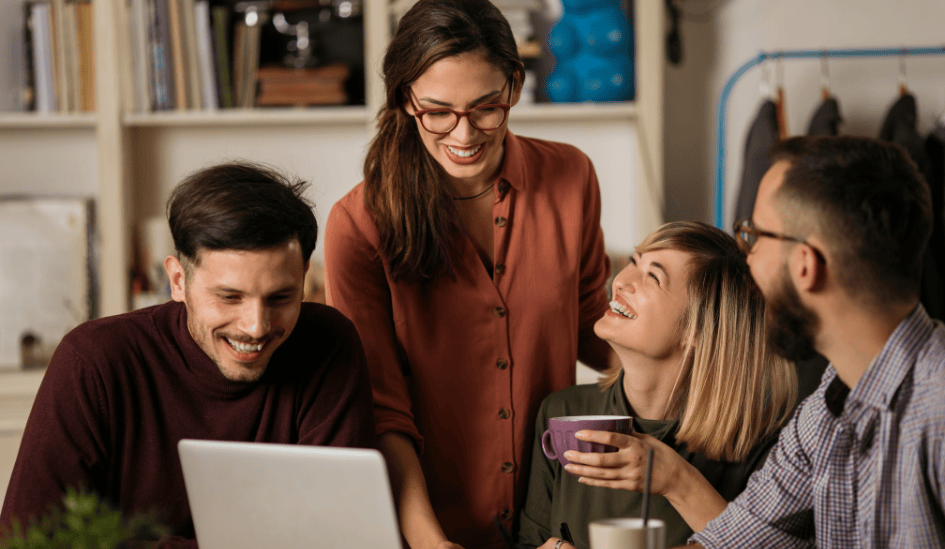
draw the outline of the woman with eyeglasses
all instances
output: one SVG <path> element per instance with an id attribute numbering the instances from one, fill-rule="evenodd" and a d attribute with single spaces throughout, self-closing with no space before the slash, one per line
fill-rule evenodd
<path id="1" fill-rule="evenodd" d="M 700 222 L 675 222 L 666 224 L 646 238 L 613 282 L 611 307 L 595 324 L 595 331 L 614 348 L 620 362 L 598 384 L 570 387 L 549 396 L 543 403 L 537 421 L 528 492 L 519 523 L 519 548 L 565 549 L 588 548 L 588 524 L 595 519 L 641 516 L 647 453 L 653 451 L 648 517 L 665 521 L 667 547 L 680 545 L 719 513 L 744 489 L 750 475 L 761 466 L 781 427 L 793 409 L 796 387 L 794 365 L 772 353 L 765 342 L 765 305 L 735 240 L 720 230 Z M 541 449 L 541 435 L 551 417 L 600 414 L 633 416 L 633 434 L 578 431 L 578 439 L 615 446 L 615 453 L 566 453 L 567 467 L 546 458 Z M 561 523 L 567 524 L 574 544 L 562 542 Z"/>
<path id="2" fill-rule="evenodd" d="M 486 0 L 420 0 L 402 18 L 383 60 L 386 100 L 378 115 L 378 131 L 366 155 L 363 181 L 333 207 L 327 222 L 325 251 L 327 300 L 354 321 L 363 340 L 372 376 L 379 447 L 387 459 L 402 531 L 411 548 L 507 547 L 507 537 L 524 496 L 535 416 L 542 399 L 552 392 L 574 384 L 576 360 L 603 370 L 609 363 L 611 349 L 593 333 L 593 324 L 607 308 L 606 281 L 611 273 L 599 221 L 601 201 L 595 172 L 589 158 L 572 146 L 517 136 L 508 131 L 508 113 L 518 103 L 525 74 L 510 27 L 500 11 Z"/>

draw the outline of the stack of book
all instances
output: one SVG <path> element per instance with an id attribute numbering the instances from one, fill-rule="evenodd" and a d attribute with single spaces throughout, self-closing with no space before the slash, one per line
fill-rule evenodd
<path id="1" fill-rule="evenodd" d="M 228 36 L 230 11 L 228 6 L 210 6 L 209 0 L 119 0 L 119 14 L 128 24 L 119 26 L 120 43 L 130 45 L 120 49 L 122 99 L 128 110 L 139 111 L 179 109 L 211 109 L 234 106 L 229 68 Z"/>
<path id="2" fill-rule="evenodd" d="M 270 25 L 265 3 L 249 1 L 241 3 L 247 11 L 237 12 L 228 4 L 210 4 L 209 0 L 118 0 L 123 6 L 121 15 L 131 22 L 123 31 L 122 40 L 131 44 L 121 61 L 125 68 L 121 74 L 134 75 L 122 83 L 123 102 L 135 111 L 182 109 L 250 108 L 258 106 L 342 104 L 349 102 L 344 86 L 349 74 L 346 65 L 301 70 L 276 67 L 260 69 L 260 43 L 263 25 Z"/>
<path id="3" fill-rule="evenodd" d="M 345 64 L 332 64 L 312 69 L 299 69 L 274 66 L 260 68 L 258 72 L 258 94 L 255 102 L 260 106 L 300 106 L 345 104 L 349 101 L 345 88 L 350 72 Z"/>
<path id="4" fill-rule="evenodd" d="M 25 28 L 24 42 L 26 70 L 25 83 L 28 109 L 44 112 L 95 111 L 95 89 L 92 21 L 92 6 L 89 0 L 38 0 L 24 3 Z"/>

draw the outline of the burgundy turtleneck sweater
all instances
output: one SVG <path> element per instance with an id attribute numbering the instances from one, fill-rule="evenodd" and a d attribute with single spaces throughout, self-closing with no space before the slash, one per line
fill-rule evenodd
<path id="1" fill-rule="evenodd" d="M 9 525 L 12 519 L 46 514 L 50 505 L 59 503 L 66 487 L 85 485 L 119 508 L 126 516 L 155 509 L 176 536 L 192 539 L 195 535 L 176 446 L 182 438 L 359 447 L 374 447 L 373 407 L 362 345 L 353 324 L 337 310 L 323 305 L 305 303 L 292 334 L 274 353 L 263 377 L 255 383 L 228 382 L 188 333 L 186 308 L 181 303 L 173 302 L 82 324 L 64 338 L 51 361 L 32 408 L 0 516 L 0 525 Z M 196 546 L 195 542 L 179 540 L 171 546 Z"/>

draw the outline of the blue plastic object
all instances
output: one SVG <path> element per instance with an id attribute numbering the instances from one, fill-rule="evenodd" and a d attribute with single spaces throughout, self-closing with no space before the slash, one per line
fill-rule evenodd
<path id="1" fill-rule="evenodd" d="M 589 101 L 602 102 L 631 100 L 634 96 L 635 89 L 632 28 L 628 18 L 618 5 L 618 0 L 563 0 L 565 11 L 561 18 L 550 30 L 547 37 L 548 49 L 555 58 L 555 66 L 545 85 L 549 99 L 554 102 L 580 102 Z"/>
<path id="2" fill-rule="evenodd" d="M 574 14 L 579 14 L 598 8 L 615 6 L 617 4 L 612 0 L 562 0 L 562 4 L 566 12 Z"/>

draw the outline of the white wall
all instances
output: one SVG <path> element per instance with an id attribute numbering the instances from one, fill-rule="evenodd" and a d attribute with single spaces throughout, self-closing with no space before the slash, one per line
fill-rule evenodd
<path id="1" fill-rule="evenodd" d="M 678 3 L 687 11 L 707 14 L 683 20 L 684 59 L 682 66 L 666 68 L 665 166 L 668 219 L 697 219 L 714 223 L 716 106 L 724 84 L 736 69 L 763 50 L 938 46 L 945 44 L 945 3 L 940 0 L 686 0 Z M 896 58 L 834 59 L 828 61 L 830 87 L 840 104 L 844 133 L 877 136 L 886 110 L 897 97 L 900 59 Z M 726 143 L 726 177 L 727 191 L 725 228 L 730 225 L 741 170 L 745 136 L 759 106 L 762 69 L 756 66 L 737 82 L 728 104 Z M 788 130 L 792 135 L 803 133 L 820 100 L 821 65 L 819 60 L 786 60 L 782 64 Z M 918 100 L 920 132 L 925 133 L 945 110 L 945 56 L 906 57 L 907 85 Z"/>
<path id="2" fill-rule="evenodd" d="M 94 129 L 88 128 L 56 129 L 32 128 L 0 129 L 0 195 L 36 194 L 43 195 L 62 195 L 94 197 L 97 192 L 96 146 Z"/>
<path id="3" fill-rule="evenodd" d="M 136 129 L 132 135 L 132 167 L 139 194 L 135 197 L 136 219 L 141 220 L 151 216 L 163 216 L 165 203 L 172 188 L 186 175 L 198 169 L 227 160 L 245 159 L 269 164 L 285 173 L 311 182 L 309 197 L 316 205 L 316 216 L 322 229 L 331 206 L 361 180 L 361 166 L 369 139 L 366 126 L 356 125 L 321 126 L 290 125 L 279 127 L 272 126 L 223 128 L 191 128 L 167 127 Z M 317 259 L 322 259 L 321 238 L 315 252 Z"/>

